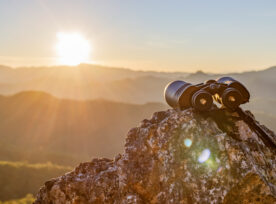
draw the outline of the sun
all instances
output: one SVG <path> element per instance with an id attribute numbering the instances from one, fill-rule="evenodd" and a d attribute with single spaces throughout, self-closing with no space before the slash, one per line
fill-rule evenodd
<path id="1" fill-rule="evenodd" d="M 75 32 L 70 33 L 62 32 L 58 32 L 57 35 L 57 41 L 58 39 L 56 46 L 55 46 L 58 57 L 58 60 L 59 64 L 68 65 L 77 65 L 81 63 L 88 62 L 90 57 L 91 48 L 89 40 L 88 40 L 79 33 Z"/>

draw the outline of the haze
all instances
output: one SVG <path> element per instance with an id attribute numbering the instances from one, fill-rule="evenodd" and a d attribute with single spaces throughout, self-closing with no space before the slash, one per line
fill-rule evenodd
<path id="1" fill-rule="evenodd" d="M 77 32 L 90 41 L 93 51 L 86 62 L 104 65 L 124 67 L 139 70 L 174 71 L 193 72 L 197 70 L 202 70 L 206 72 L 227 72 L 253 70 L 259 70 L 275 65 L 276 41 L 276 1 L 262 1 L 252 0 L 236 1 L 156 1 L 152 0 L 126 1 L 121 0 L 107 1 L 79 0 L 81 1 L 65 0 L 56 1 L 52 0 L 10 0 L 0 2 L 0 27 L 1 31 L 0 46 L 0 64 L 16 67 L 21 66 L 47 66 L 60 64 L 60 60 L 54 49 L 57 42 L 56 36 L 58 32 L 68 33 Z"/>

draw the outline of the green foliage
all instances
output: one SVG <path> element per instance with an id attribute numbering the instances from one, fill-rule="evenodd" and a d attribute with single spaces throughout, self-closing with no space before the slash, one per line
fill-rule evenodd
<path id="1" fill-rule="evenodd" d="M 51 162 L 55 164 L 59 164 L 63 166 L 75 166 L 81 162 L 81 161 L 85 161 L 89 160 L 89 156 L 72 155 L 59 152 L 50 151 L 42 150 L 27 149 L 18 145 L 14 145 L 9 142 L 2 142 L 0 137 L 0 161 L 15 161 L 13 162 L 21 161 L 27 161 L 30 163 L 44 163 Z"/>
<path id="2" fill-rule="evenodd" d="M 1 202 L 0 200 L 0 204 L 32 204 L 35 200 L 34 196 L 31 194 L 27 194 L 24 198 L 11 200 Z"/>
<path id="3" fill-rule="evenodd" d="M 35 195 L 41 186 L 49 179 L 63 175 L 66 172 L 70 171 L 73 168 L 56 165 L 50 163 L 42 164 L 32 164 L 20 162 L 14 162 L 0 161 L 0 200 L 6 201 L 7 200 L 20 198 L 24 197 L 28 193 Z M 14 201 L 9 201 L 12 202 Z"/>
<path id="4" fill-rule="evenodd" d="M 30 164 L 25 162 L 18 162 L 4 161 L 0 161 L 0 169 L 3 166 L 8 166 L 16 168 L 25 168 L 42 169 L 48 169 L 65 170 L 71 170 L 71 167 L 69 167 L 53 164 L 51 162 L 43 163 Z"/>

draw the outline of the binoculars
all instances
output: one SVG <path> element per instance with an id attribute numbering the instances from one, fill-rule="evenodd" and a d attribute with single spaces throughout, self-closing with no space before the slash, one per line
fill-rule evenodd
<path id="1" fill-rule="evenodd" d="M 182 81 L 175 81 L 170 83 L 166 86 L 164 94 L 167 103 L 173 108 L 183 110 L 192 107 L 197 110 L 202 111 L 206 111 L 211 110 L 214 101 L 230 110 L 235 111 L 240 105 L 245 103 L 249 101 L 250 95 L 248 91 L 243 84 L 236 80 L 230 77 L 223 77 L 216 80 L 209 80 L 204 83 L 193 85 L 189 83 Z"/>

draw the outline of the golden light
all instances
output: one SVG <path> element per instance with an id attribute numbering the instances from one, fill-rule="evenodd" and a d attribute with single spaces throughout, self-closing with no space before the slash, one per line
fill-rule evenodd
<path id="1" fill-rule="evenodd" d="M 81 63 L 88 62 L 89 60 L 91 48 L 90 46 L 90 42 L 86 39 L 79 33 L 73 32 L 75 33 L 71 33 L 59 32 L 58 34 L 57 32 L 57 37 L 58 41 L 56 45 L 56 51 L 58 56 L 58 60 L 59 64 L 68 65 L 77 65 Z"/>

